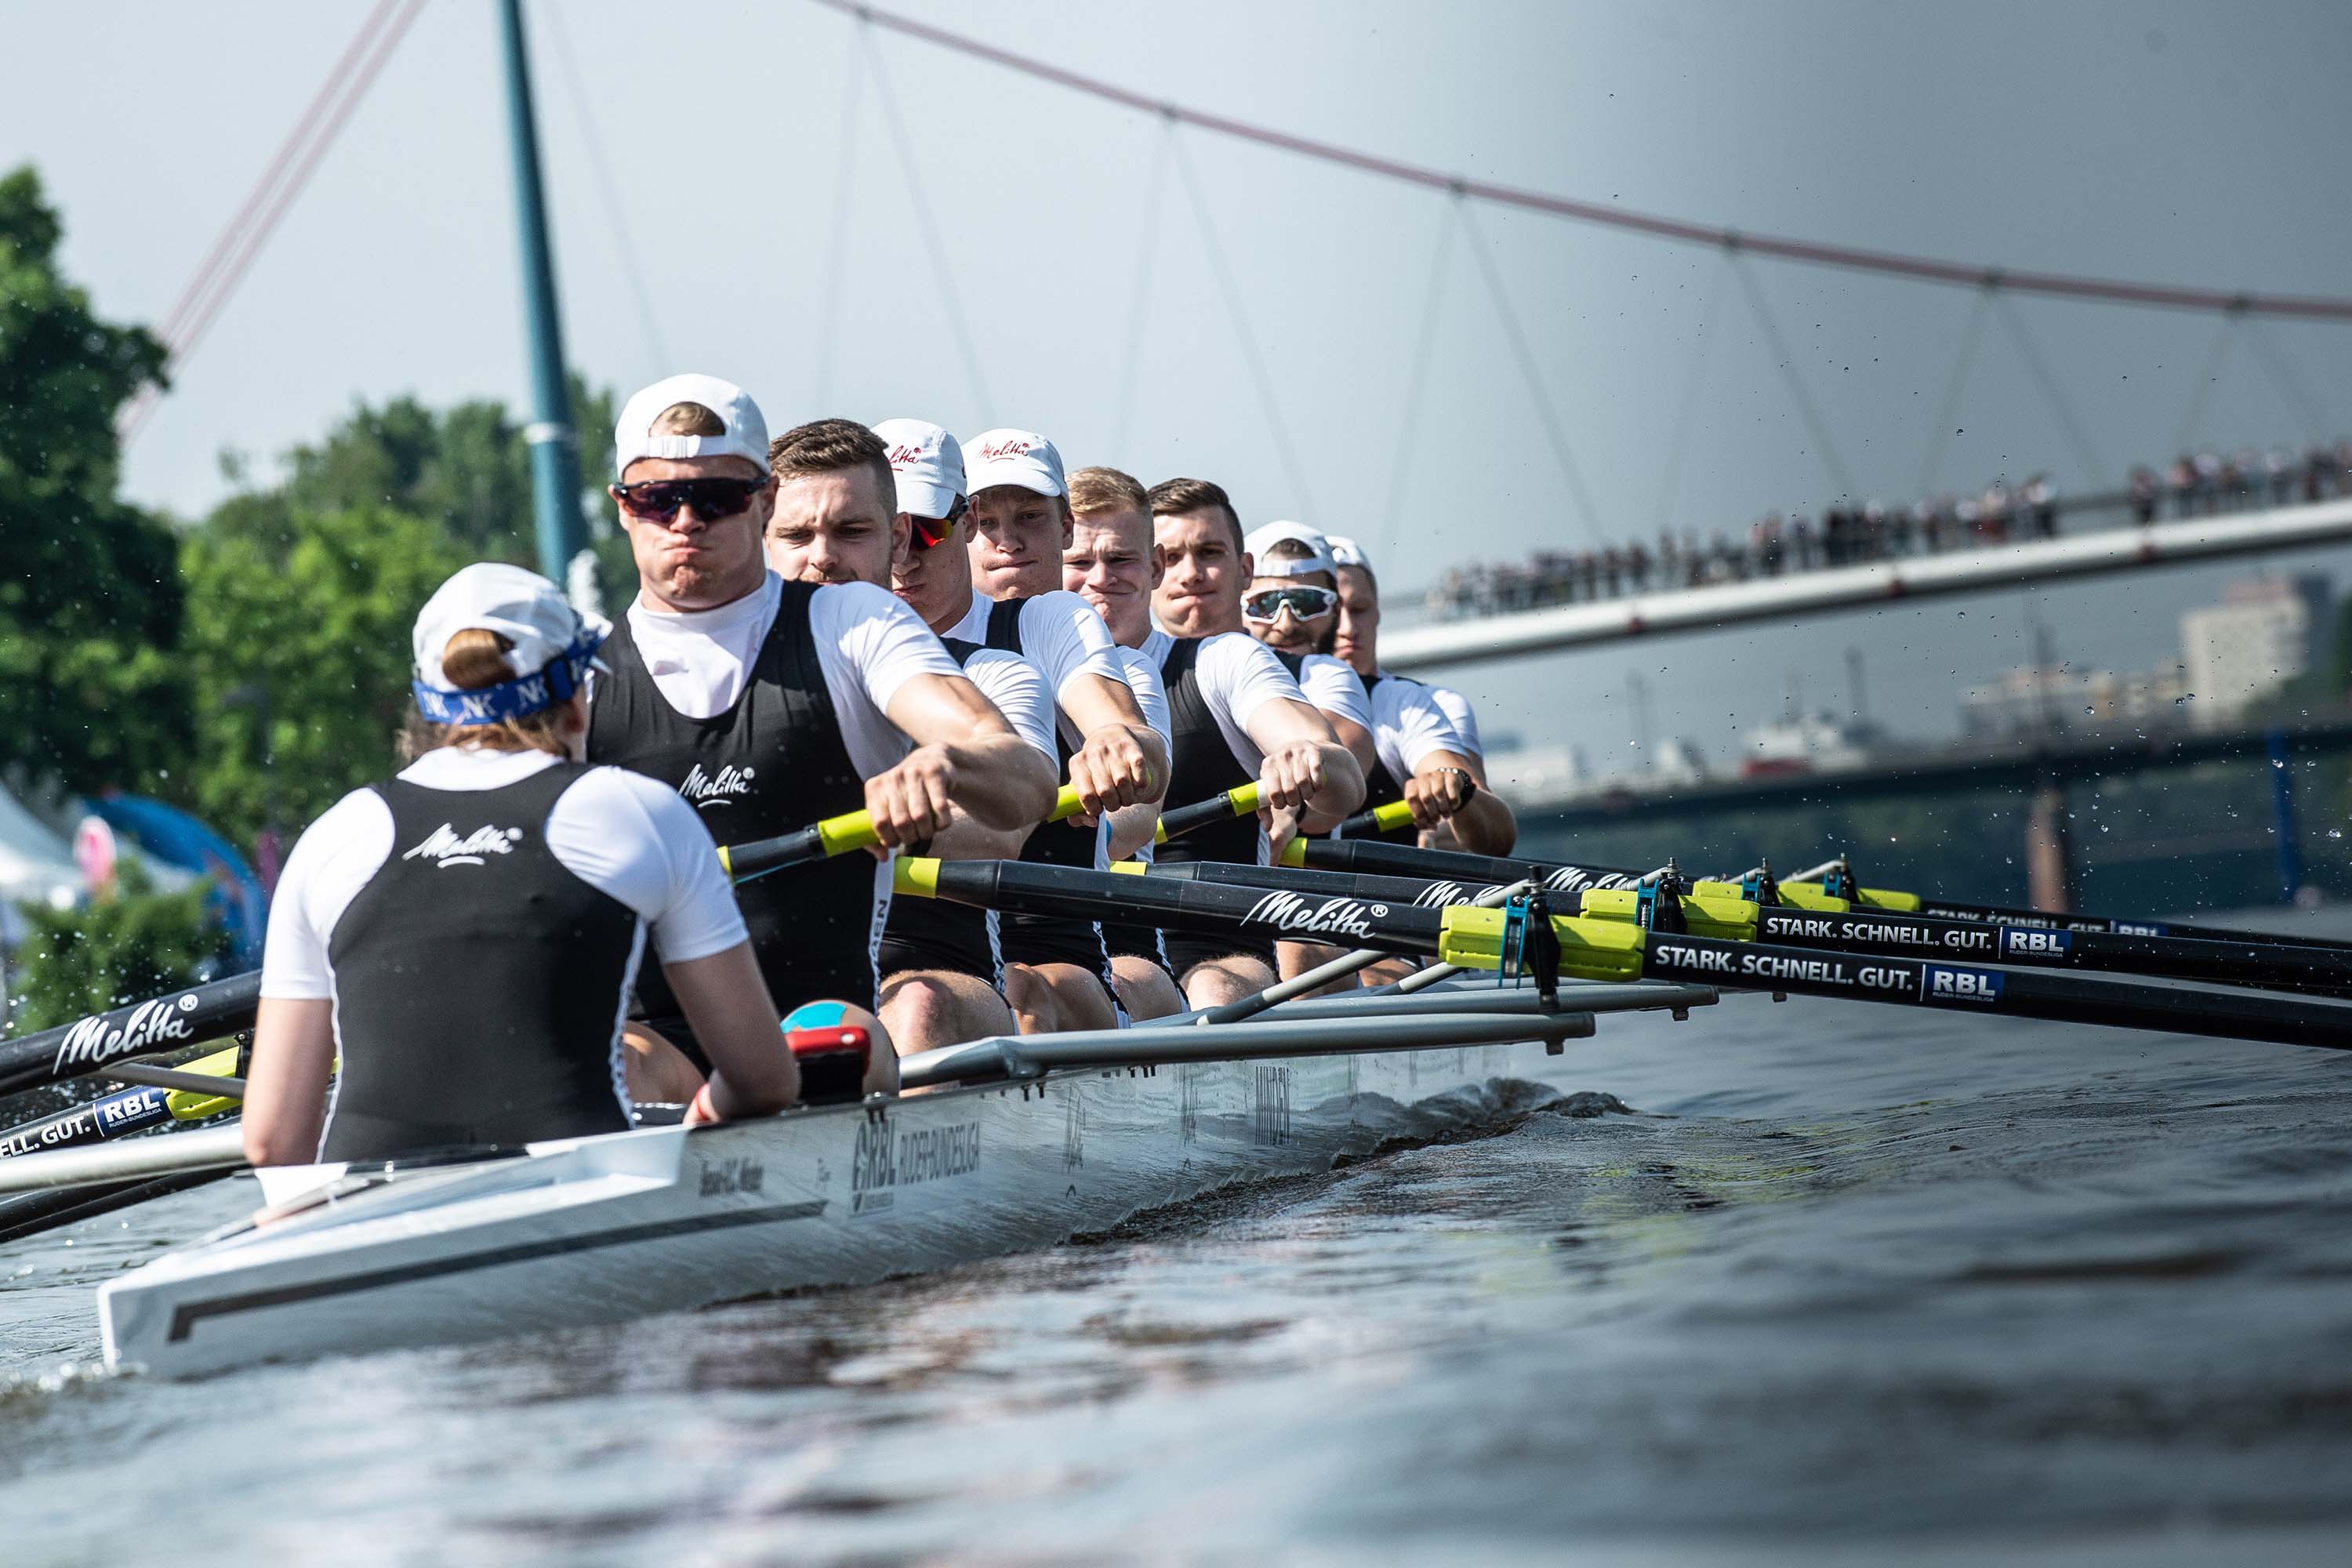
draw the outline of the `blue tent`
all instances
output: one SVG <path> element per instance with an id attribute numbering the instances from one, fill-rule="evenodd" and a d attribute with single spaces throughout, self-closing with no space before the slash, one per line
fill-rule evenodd
<path id="1" fill-rule="evenodd" d="M 191 872 L 208 880 L 207 912 L 232 940 L 235 961 L 242 967 L 257 966 L 261 956 L 269 897 L 247 862 L 229 842 L 191 814 L 155 800 L 111 791 L 82 804 L 152 859 Z"/>

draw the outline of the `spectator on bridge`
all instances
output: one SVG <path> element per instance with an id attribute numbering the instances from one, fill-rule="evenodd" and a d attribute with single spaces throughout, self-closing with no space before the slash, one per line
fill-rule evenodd
<path id="1" fill-rule="evenodd" d="M 2133 466 L 2127 482 L 2127 493 L 2130 506 L 2136 522 L 2143 525 L 2151 524 L 2155 521 L 2159 501 L 2159 488 L 2156 474 L 2145 465 Z"/>
<path id="2" fill-rule="evenodd" d="M 2033 537 L 2043 539 L 2055 538 L 2058 532 L 2056 489 L 2046 473 L 2037 473 L 2029 479 L 2021 495 Z"/>
<path id="3" fill-rule="evenodd" d="M 2209 515 L 2219 512 L 2222 489 L 2222 460 L 2217 454 L 2209 450 L 2198 452 L 2191 460 L 2195 479 L 2196 493 L 2202 511 Z"/>
<path id="4" fill-rule="evenodd" d="M 2284 446 L 2273 445 L 2264 452 L 2263 464 L 2270 492 L 2270 505 L 2283 508 L 2292 500 L 2295 458 Z"/>
<path id="5" fill-rule="evenodd" d="M 2175 517 L 2185 518 L 2194 514 L 2199 487 L 2197 466 L 2193 458 L 2185 453 L 2178 457 L 2168 470 L 2168 486 L 2172 499 Z"/>

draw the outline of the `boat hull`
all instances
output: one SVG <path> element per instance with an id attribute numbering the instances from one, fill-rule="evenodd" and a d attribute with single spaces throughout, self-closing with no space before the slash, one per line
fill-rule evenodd
<path id="1" fill-rule="evenodd" d="M 1542 1093 L 1507 1076 L 1543 1059 L 1529 1044 L 1078 1072 L 706 1128 L 657 1128 L 535 1147 L 529 1157 L 419 1172 L 164 1256 L 98 1292 L 107 1360 L 167 1375 L 195 1375 L 252 1363 L 476 1340 L 629 1319 L 790 1289 L 866 1282 L 1053 1244 L 1232 1183 L 1318 1170 L 1383 1143 L 1496 1120 Z"/>

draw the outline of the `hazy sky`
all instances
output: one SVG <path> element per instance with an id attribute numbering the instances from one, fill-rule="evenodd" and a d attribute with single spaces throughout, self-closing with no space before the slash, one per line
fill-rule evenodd
<path id="1" fill-rule="evenodd" d="M 824 413 L 1044 429 L 1071 460 L 1220 479 L 1251 521 L 1297 516 L 1375 544 L 1391 586 L 1420 585 L 1449 562 L 1590 540 L 1471 246 L 1486 247 L 1608 538 L 1654 534 L 1668 496 L 1676 527 L 1736 529 L 1765 509 L 1816 510 L 1837 492 L 1744 291 L 1719 254 L 1482 207 L 1187 131 L 887 34 L 809 5 L 642 6 L 538 0 L 530 7 L 568 348 L 575 364 L 624 390 L 677 368 L 717 372 L 751 386 L 776 428 Z M 2333 168 L 2352 128 L 2352 35 L 2337 5 L 1969 5 L 969 4 L 898 0 L 910 14 L 1168 99 L 1444 170 L 1727 226 L 1994 263 L 2230 288 L 2352 294 L 2352 202 Z M 491 0 L 433 0 L 128 458 L 133 496 L 188 514 L 219 496 L 224 447 L 268 459 L 362 397 L 523 397 L 524 377 L 501 79 Z M 66 215 L 68 266 L 110 317 L 159 320 L 357 27 L 363 5 L 7 5 L 13 81 L 0 102 L 0 163 L 34 162 Z M 2308 438 L 2319 420 L 2352 431 L 2352 328 L 2256 322 L 2284 374 L 2213 318 L 2018 299 L 2015 315 L 2058 378 L 2084 440 L 2056 420 L 2005 324 L 1990 321 L 1934 478 L 1952 488 L 2044 468 L 2080 491 L 2179 443 Z M 2020 595 L 1465 671 L 1496 728 L 1622 752 L 1630 734 L 1622 673 L 1643 668 L 1667 729 L 1725 753 L 1735 731 L 1776 711 L 1788 668 L 1811 667 L 1811 693 L 1842 695 L 1848 642 L 1873 656 L 1873 706 L 1904 730 L 1948 729 L 1953 689 L 2018 661 Z M 1858 490 L 1906 500 L 1922 485 L 1972 293 L 1755 261 L 1752 272 Z M 2239 567 L 2045 595 L 2062 654 L 2095 665 L 2168 659 L 2174 617 Z M 1222 292 L 1184 171 L 1192 172 L 1274 390 L 1269 414 Z M 1410 439 L 1400 443 L 1442 235 L 1448 259 Z M 949 272 L 944 287 L 891 125 L 902 128 Z"/>

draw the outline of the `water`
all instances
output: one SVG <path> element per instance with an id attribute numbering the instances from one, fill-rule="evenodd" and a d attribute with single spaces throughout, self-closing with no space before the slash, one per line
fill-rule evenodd
<path id="1" fill-rule="evenodd" d="M 88 1288 L 169 1239 L 250 1203 L 249 1184 L 189 1193 L 140 1219 L 110 1218 L 0 1252 L 0 1559 L 16 1565 L 169 1554 L 174 1563 L 740 1563 L 836 1559 L 1798 1562 L 2345 1560 L 2352 1531 L 2352 1062 L 2335 1053 L 1746 996 L 1692 1019 L 1604 1018 L 1601 1037 L 1528 1069 L 1559 1087 L 1614 1092 L 1639 1113 L 1580 1119 L 1544 1110 L 1470 1137 L 1148 1217 L 1108 1237 L 929 1278 L 479 1346 L 267 1368 L 189 1385 L 71 1370 L 97 1352 Z"/>

